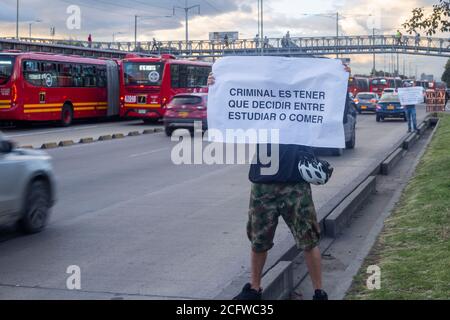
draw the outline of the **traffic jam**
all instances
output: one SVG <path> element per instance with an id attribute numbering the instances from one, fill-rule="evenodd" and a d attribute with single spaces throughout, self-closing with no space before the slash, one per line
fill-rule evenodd
<path id="1" fill-rule="evenodd" d="M 57 122 L 62 126 L 69 126 L 76 120 L 81 119 L 113 117 L 131 119 L 141 119 L 145 123 L 157 123 L 162 120 L 165 125 L 165 131 L 169 137 L 176 128 L 193 128 L 193 121 L 202 121 L 206 131 L 207 126 L 207 80 L 213 64 L 206 62 L 178 59 L 174 56 L 165 54 L 159 57 L 144 57 L 132 54 L 127 55 L 123 60 L 96 59 L 45 53 L 24 53 L 11 51 L 0 53 L 0 122 L 18 125 L 28 123 L 47 121 Z M 356 77 L 350 77 L 348 91 L 353 104 L 350 114 L 368 112 L 375 113 L 377 121 L 393 118 L 406 120 L 406 115 L 396 94 L 398 88 L 409 86 L 419 86 L 424 88 L 424 93 L 445 89 L 442 83 L 387 77 Z"/>

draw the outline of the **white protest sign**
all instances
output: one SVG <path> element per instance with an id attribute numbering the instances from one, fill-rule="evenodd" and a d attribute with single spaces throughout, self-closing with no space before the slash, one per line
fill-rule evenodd
<path id="1" fill-rule="evenodd" d="M 210 141 L 215 142 L 233 143 L 235 141 L 228 141 L 226 132 L 230 130 L 279 130 L 279 143 L 329 148 L 345 148 L 344 126 L 343 122 L 349 75 L 345 70 L 340 60 L 313 58 L 253 57 L 226 57 L 215 63 L 213 67 L 213 73 L 216 80 L 214 85 L 210 87 L 208 101 L 208 126 L 210 130 L 222 133 L 210 137 Z M 268 141 L 258 138 L 253 143 L 265 143 Z"/>
<path id="2" fill-rule="evenodd" d="M 398 89 L 398 93 L 401 105 L 405 106 L 408 105 L 413 105 L 420 104 L 424 103 L 424 89 L 421 87 L 410 87 L 406 88 L 400 88 Z"/>

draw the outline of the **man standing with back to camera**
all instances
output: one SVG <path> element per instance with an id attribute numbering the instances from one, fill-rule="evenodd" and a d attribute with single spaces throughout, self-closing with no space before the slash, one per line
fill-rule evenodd
<path id="1" fill-rule="evenodd" d="M 312 196 L 311 185 L 304 180 L 299 170 L 299 164 L 305 156 L 315 158 L 312 148 L 294 145 L 279 145 L 279 171 L 274 175 L 270 176 L 262 174 L 261 170 L 268 166 L 262 165 L 259 156 L 255 164 L 251 166 L 249 176 L 252 186 L 250 199 L 249 218 L 247 226 L 247 234 L 252 246 L 251 255 L 251 282 L 245 285 L 241 292 L 233 300 L 247 300 L 254 301 L 261 300 L 263 290 L 261 283 L 264 268 L 269 252 L 274 246 L 273 242 L 278 223 L 279 217 L 282 216 L 294 236 L 298 248 L 303 251 L 311 280 L 314 288 L 313 300 L 328 300 L 328 295 L 323 289 L 321 263 L 321 253 L 319 248 L 320 238 L 320 229 Z M 215 78 L 212 73 L 208 79 L 208 86 L 215 85 Z M 273 148 L 269 145 L 267 149 L 268 157 L 270 157 Z M 256 154 L 260 155 L 260 145 Z M 350 72 L 349 68 L 345 66 L 346 71 Z"/>

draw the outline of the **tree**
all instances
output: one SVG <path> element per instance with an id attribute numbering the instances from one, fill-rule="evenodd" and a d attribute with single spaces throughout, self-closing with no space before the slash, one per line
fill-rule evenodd
<path id="1" fill-rule="evenodd" d="M 412 13 L 412 17 L 408 20 L 402 25 L 408 33 L 415 33 L 419 30 L 424 30 L 428 36 L 434 35 L 437 31 L 444 32 L 450 32 L 450 0 L 439 0 L 438 4 L 433 5 L 433 9 L 431 14 L 427 15 L 425 12 L 424 8 L 417 8 L 413 9 Z"/>
<path id="2" fill-rule="evenodd" d="M 450 58 L 445 65 L 445 70 L 442 76 L 442 81 L 446 83 L 449 88 L 450 86 Z"/>

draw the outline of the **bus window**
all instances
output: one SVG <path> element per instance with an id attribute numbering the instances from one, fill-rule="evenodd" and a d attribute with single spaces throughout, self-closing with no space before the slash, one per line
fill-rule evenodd
<path id="1" fill-rule="evenodd" d="M 163 63 L 141 63 L 126 62 L 124 65 L 124 80 L 126 86 L 137 86 L 141 85 L 154 86 L 160 86 L 162 82 L 163 77 L 164 65 Z"/>
<path id="2" fill-rule="evenodd" d="M 172 88 L 198 88 L 207 86 L 207 82 L 208 76 L 211 71 L 211 67 L 182 65 L 172 64 L 171 67 L 171 74 L 172 78 L 171 80 Z"/>
<path id="3" fill-rule="evenodd" d="M 23 74 L 26 81 L 30 84 L 34 86 L 42 86 L 42 77 L 40 65 L 40 62 L 36 61 L 24 61 L 23 66 Z"/>
<path id="4" fill-rule="evenodd" d="M 42 73 L 41 78 L 42 76 L 43 85 L 47 87 L 56 87 L 58 86 L 57 77 L 57 68 L 55 63 L 51 62 L 41 62 L 42 66 Z"/>
<path id="5" fill-rule="evenodd" d="M 211 71 L 211 67 L 193 66 L 189 66 L 188 69 L 188 79 L 187 83 L 189 88 L 194 88 L 205 87 L 207 86 L 207 82 L 208 76 Z"/>
<path id="6" fill-rule="evenodd" d="M 5 84 L 10 80 L 13 70 L 14 63 L 15 59 L 12 57 L 4 56 L 0 56 L 0 85 L 4 85 Z"/>
<path id="7" fill-rule="evenodd" d="M 102 88 L 106 87 L 107 83 L 106 68 L 102 66 L 97 66 L 96 69 L 97 82 L 97 86 Z"/>
<path id="8" fill-rule="evenodd" d="M 86 87 L 95 87 L 96 85 L 95 67 L 94 66 L 84 65 L 82 66 L 82 70 L 83 86 Z"/>
<path id="9" fill-rule="evenodd" d="M 70 64 L 58 64 L 58 86 L 61 87 L 72 87 L 73 85 L 73 80 L 71 72 L 71 68 L 72 69 Z"/>

